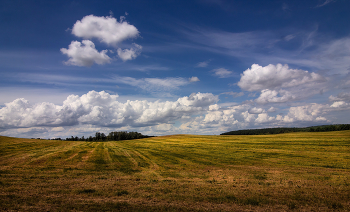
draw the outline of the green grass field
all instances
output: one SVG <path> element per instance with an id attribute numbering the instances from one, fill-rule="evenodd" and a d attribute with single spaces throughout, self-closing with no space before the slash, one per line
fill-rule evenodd
<path id="1" fill-rule="evenodd" d="M 216 211 L 350 211 L 350 131 L 339 131 L 337 132 L 293 133 L 273 135 L 239 136 L 206 136 L 184 135 L 165 136 L 136 140 L 105 142 L 60 141 L 0 137 L 0 211 L 7 211 Z"/>

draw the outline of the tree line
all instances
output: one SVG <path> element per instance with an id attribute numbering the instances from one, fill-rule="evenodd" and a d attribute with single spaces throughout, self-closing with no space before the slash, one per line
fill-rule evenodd
<path id="1" fill-rule="evenodd" d="M 314 126 L 302 128 L 273 128 L 255 129 L 239 130 L 227 132 L 220 134 L 221 135 L 260 135 L 273 134 L 277 134 L 295 132 L 318 132 L 335 131 L 350 130 L 350 124 L 338 124 L 334 125 L 330 125 Z"/>
<path id="2" fill-rule="evenodd" d="M 111 132 L 107 135 L 103 133 L 97 132 L 96 131 L 95 136 L 83 137 L 85 136 L 80 137 L 76 136 L 67 137 L 66 139 L 56 138 L 50 140 L 57 140 L 76 141 L 87 141 L 91 142 L 102 141 L 112 141 L 127 140 L 138 139 L 152 137 L 154 136 L 141 135 L 143 134 L 136 132 L 118 131 L 114 131 L 116 132 Z"/>

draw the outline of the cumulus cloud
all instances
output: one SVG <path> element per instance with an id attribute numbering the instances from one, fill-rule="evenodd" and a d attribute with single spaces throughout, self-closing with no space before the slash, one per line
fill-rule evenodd
<path id="1" fill-rule="evenodd" d="M 264 67 L 257 64 L 253 64 L 250 69 L 245 70 L 241 75 L 241 79 L 237 84 L 241 89 L 253 92 L 254 91 L 261 91 L 260 96 L 254 101 L 260 104 L 275 103 L 283 103 L 300 99 L 313 95 L 321 93 L 328 89 L 327 80 L 326 78 L 319 74 L 298 69 L 291 69 L 286 65 L 279 64 L 275 65 L 270 64 Z"/>
<path id="2" fill-rule="evenodd" d="M 261 91 L 261 95 L 255 100 L 256 102 L 261 104 L 272 103 L 281 103 L 293 100 L 296 98 L 294 95 L 289 92 L 285 90 L 281 90 L 278 92 L 274 90 L 273 90 L 266 89 Z M 280 95 L 280 96 L 277 95 L 281 94 Z"/>
<path id="3" fill-rule="evenodd" d="M 214 72 L 214 75 L 220 78 L 225 78 L 231 76 L 232 72 L 227 70 L 228 69 L 222 68 L 217 68 L 219 69 L 215 69 L 211 71 Z"/>
<path id="4" fill-rule="evenodd" d="M 190 80 L 188 81 L 192 82 L 196 82 L 200 81 L 198 77 L 194 77 L 194 76 L 188 79 Z"/>
<path id="5" fill-rule="evenodd" d="M 242 105 L 225 108 L 220 109 L 219 106 L 213 105 L 212 105 L 203 118 L 195 120 L 198 124 L 198 127 L 203 128 L 209 128 L 211 127 L 225 129 L 223 128 L 233 127 L 237 124 L 245 124 L 250 121 L 249 118 L 244 115 L 244 113 L 248 113 L 247 110 L 251 107 L 248 105 Z M 249 116 L 253 118 L 254 118 L 255 115 Z"/>
<path id="6" fill-rule="evenodd" d="M 331 111 L 334 110 L 338 111 L 341 110 L 346 110 L 350 109 L 350 93 L 342 92 L 335 96 L 331 95 L 329 98 L 330 101 L 333 102 L 329 107 Z"/>
<path id="7" fill-rule="evenodd" d="M 271 122 L 275 120 L 275 117 L 271 117 L 266 113 L 260 113 L 262 114 L 258 114 L 258 116 L 255 121 L 257 123 L 262 123 Z"/>
<path id="8" fill-rule="evenodd" d="M 100 17 L 92 15 L 90 15 L 83 17 L 83 19 L 78 21 L 73 25 L 72 32 L 75 36 L 84 38 L 85 39 L 97 38 L 101 42 L 105 43 L 109 45 L 114 45 L 114 46 L 124 40 L 131 38 L 135 38 L 139 35 L 139 31 L 135 26 L 131 25 L 125 21 L 125 18 L 123 18 L 118 22 L 116 18 L 110 17 Z"/>
<path id="9" fill-rule="evenodd" d="M 251 114 L 260 114 L 266 111 L 262 108 L 257 108 L 255 107 L 250 109 L 247 111 Z"/>
<path id="10" fill-rule="evenodd" d="M 96 49 L 94 43 L 88 39 L 97 38 L 99 41 L 116 48 L 119 43 L 126 39 L 139 37 L 139 32 L 135 26 L 131 25 L 125 21 L 125 17 L 121 15 L 120 21 L 110 16 L 106 17 L 100 17 L 92 15 L 87 15 L 82 20 L 78 20 L 74 25 L 72 29 L 72 35 L 86 39 L 81 42 L 77 41 L 72 41 L 68 49 L 64 48 L 60 49 L 62 53 L 67 55 L 70 59 L 66 63 L 67 65 L 86 66 L 88 67 L 93 65 L 93 63 L 101 64 L 110 63 L 111 59 L 107 54 L 108 50 L 103 50 L 99 53 Z M 140 45 L 133 43 L 133 47 L 126 49 L 117 48 L 118 57 L 124 61 L 135 59 L 141 52 L 142 48 Z M 114 53 L 111 49 L 110 53 Z"/>
<path id="11" fill-rule="evenodd" d="M 199 93 L 193 93 L 188 97 L 183 97 L 178 99 L 178 103 L 179 101 L 182 105 L 199 107 L 203 107 L 211 105 L 213 103 L 219 101 L 218 96 L 214 95 L 210 93 L 201 93 L 197 92 Z"/>
<path id="12" fill-rule="evenodd" d="M 213 104 L 215 105 L 210 105 L 209 108 L 210 111 L 216 111 L 220 109 L 220 106 L 217 104 Z"/>
<path id="13" fill-rule="evenodd" d="M 132 101 L 128 100 L 125 104 L 117 101 L 118 95 L 111 95 L 103 91 L 99 92 L 91 91 L 81 96 L 75 95 L 71 95 L 64 101 L 62 106 L 44 102 L 33 105 L 24 99 L 17 99 L 10 103 L 6 103 L 4 107 L 0 109 L 0 128 L 4 129 L 11 128 L 49 127 L 57 127 L 83 125 L 89 125 L 106 127 L 109 126 L 120 127 L 127 126 L 131 127 L 148 126 L 152 126 L 160 124 L 167 124 L 172 121 L 176 120 L 187 114 L 192 114 L 203 110 L 218 101 L 218 97 L 210 93 L 194 93 L 189 96 L 183 97 L 173 102 L 168 101 L 164 102 Z"/>
<path id="14" fill-rule="evenodd" d="M 59 110 L 59 106 L 57 106 L 51 103 L 43 103 L 37 104 L 34 108 L 26 99 L 20 98 L 9 103 L 5 103 L 5 107 L 0 109 L 0 127 L 3 128 L 9 127 L 11 126 L 16 127 L 39 126 L 46 124 L 51 125 L 56 125 L 60 123 L 56 118 L 55 111 Z"/>
<path id="15" fill-rule="evenodd" d="M 330 107 L 333 108 L 348 108 L 350 105 L 350 104 L 343 101 L 338 101 L 334 102 Z"/>
<path id="16" fill-rule="evenodd" d="M 307 71 L 296 69 L 291 69 L 286 65 L 279 64 L 275 65 L 271 64 L 264 67 L 257 64 L 253 64 L 250 69 L 245 70 L 241 75 L 240 81 L 238 82 L 238 86 L 243 89 L 249 91 L 255 91 L 267 89 L 285 88 L 297 86 L 308 83 L 320 82 L 324 82 L 326 79 L 320 75 L 314 72 L 310 73 Z"/>
<path id="17" fill-rule="evenodd" d="M 122 59 L 124 61 L 135 59 L 141 52 L 142 48 L 143 47 L 139 45 L 134 43 L 132 48 L 123 50 L 120 48 L 117 49 L 117 53 L 121 60 Z"/>
<path id="18" fill-rule="evenodd" d="M 306 121 L 312 122 L 310 121 L 324 121 L 327 119 L 326 118 L 322 116 L 322 115 L 328 107 L 328 105 L 317 104 L 315 103 L 303 106 L 291 107 L 289 110 L 288 114 L 282 118 L 280 119 L 286 122 Z"/>
<path id="19" fill-rule="evenodd" d="M 272 107 L 271 107 L 266 111 L 269 112 L 276 112 L 276 108 Z"/>
<path id="20" fill-rule="evenodd" d="M 67 55 L 70 59 L 64 63 L 68 65 L 84 66 L 89 67 L 96 63 L 100 65 L 108 63 L 110 63 L 111 59 L 107 54 L 108 50 L 103 50 L 100 52 L 97 51 L 93 42 L 88 40 L 83 40 L 81 44 L 79 41 L 72 41 L 68 48 L 69 49 L 63 48 L 61 48 L 61 52 Z"/>

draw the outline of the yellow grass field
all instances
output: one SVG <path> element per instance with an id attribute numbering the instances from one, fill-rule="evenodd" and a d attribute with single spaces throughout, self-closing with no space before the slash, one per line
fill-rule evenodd
<path id="1" fill-rule="evenodd" d="M 179 135 L 157 137 L 135 140 L 97 142 L 43 140 L 0 137 L 0 211 L 350 211 L 350 131 L 337 131 L 339 132 L 292 133 L 273 135 L 239 136 L 213 136 Z"/>

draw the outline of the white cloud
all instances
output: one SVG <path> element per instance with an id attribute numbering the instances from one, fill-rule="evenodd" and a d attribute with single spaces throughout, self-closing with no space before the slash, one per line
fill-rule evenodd
<path id="1" fill-rule="evenodd" d="M 276 112 L 276 108 L 272 107 L 271 107 L 266 111 L 269 112 Z"/>
<path id="2" fill-rule="evenodd" d="M 135 59 L 141 52 L 142 48 L 143 47 L 139 45 L 134 43 L 134 47 L 133 47 L 129 49 L 125 49 L 123 50 L 120 48 L 117 49 L 118 56 L 124 61 Z"/>
<path id="3" fill-rule="evenodd" d="M 194 77 L 194 76 L 188 79 L 190 80 L 188 81 L 192 82 L 196 82 L 200 81 L 198 77 Z"/>
<path id="4" fill-rule="evenodd" d="M 188 97 L 183 97 L 178 99 L 178 103 L 179 101 L 182 105 L 198 107 L 203 107 L 211 105 L 213 103 L 219 101 L 218 96 L 216 96 L 210 93 L 201 93 L 197 92 L 199 93 L 193 93 Z"/>
<path id="5" fill-rule="evenodd" d="M 75 36 L 80 37 L 87 39 L 96 38 L 100 40 L 100 41 L 109 45 L 114 45 L 114 46 L 124 40 L 131 38 L 136 38 L 139 34 L 139 32 L 135 26 L 131 25 L 124 20 L 122 17 L 119 23 L 116 18 L 110 17 L 100 17 L 92 15 L 87 15 L 82 20 L 78 20 L 73 27 L 72 32 Z"/>
<path id="6" fill-rule="evenodd" d="M 286 65 L 279 64 L 275 65 L 271 64 L 267 66 L 263 67 L 257 64 L 253 64 L 250 69 L 245 70 L 241 75 L 240 81 L 238 82 L 238 86 L 245 90 L 250 91 L 255 91 L 267 89 L 285 88 L 298 86 L 303 84 L 310 83 L 324 82 L 326 79 L 320 75 L 314 72 L 310 73 L 307 71 L 296 69 L 291 69 Z"/>
<path id="7" fill-rule="evenodd" d="M 260 113 L 262 114 L 258 114 L 258 116 L 256 120 L 254 121 L 257 123 L 262 123 L 271 122 L 275 120 L 275 117 L 271 117 L 267 115 L 269 114 L 265 113 Z"/>
<path id="8" fill-rule="evenodd" d="M 81 44 L 79 41 L 72 41 L 68 49 L 64 48 L 61 48 L 61 52 L 67 55 L 70 59 L 64 63 L 68 64 L 66 65 L 84 66 L 89 67 L 93 65 L 95 63 L 102 65 L 103 64 L 110 63 L 111 59 L 107 54 L 108 50 L 103 50 L 99 53 L 95 48 L 95 47 L 94 43 L 88 40 L 83 40 Z"/>
<path id="9" fill-rule="evenodd" d="M 210 105 L 209 107 L 209 111 L 216 111 L 220 109 L 220 106 L 217 104 L 213 104 L 215 105 Z"/>
<path id="10" fill-rule="evenodd" d="M 333 108 L 348 108 L 350 105 L 350 104 L 343 101 L 338 101 L 334 102 L 330 107 Z"/>
<path id="11" fill-rule="evenodd" d="M 251 114 L 260 114 L 265 112 L 266 111 L 262 108 L 257 108 L 255 107 L 250 109 L 247 111 Z"/>
<path id="12" fill-rule="evenodd" d="M 260 91 L 261 93 L 259 97 L 254 101 L 260 104 L 275 103 L 283 103 L 298 100 L 317 94 L 323 93 L 324 91 L 330 89 L 326 78 L 319 74 L 298 69 L 291 69 L 286 65 L 279 64 L 275 65 L 270 64 L 264 67 L 257 64 L 253 64 L 250 69 L 245 70 L 241 75 L 241 79 L 237 84 L 241 89 L 249 91 Z"/>
<path id="13" fill-rule="evenodd" d="M 5 107 L 0 109 L 0 128 L 6 128 L 12 126 L 17 127 L 40 126 L 44 124 L 53 125 L 59 124 L 56 118 L 55 111 L 59 110 L 59 106 L 57 106 L 51 103 L 47 103 L 43 102 L 44 103 L 36 104 L 34 108 L 28 101 L 22 98 L 20 98 L 9 103 L 5 103 Z"/>
<path id="14" fill-rule="evenodd" d="M 205 62 L 200 62 L 195 66 L 198 67 L 203 67 L 201 68 L 207 67 L 210 61 L 203 61 Z"/>
<path id="15" fill-rule="evenodd" d="M 225 78 L 231 76 L 232 72 L 227 70 L 228 69 L 222 68 L 217 68 L 219 69 L 215 69 L 211 71 L 214 72 L 214 75 L 219 77 L 220 78 Z"/>
<path id="16" fill-rule="evenodd" d="M 251 114 L 247 111 L 245 111 L 241 113 L 241 115 L 243 118 L 244 122 L 248 123 L 254 120 L 256 116 L 255 114 Z"/>
<path id="17" fill-rule="evenodd" d="M 288 122 L 305 121 L 311 122 L 312 121 L 322 121 L 327 120 L 323 117 L 319 115 L 321 115 L 325 112 L 324 110 L 328 108 L 328 105 L 317 104 L 315 103 L 303 106 L 292 107 L 290 108 L 288 113 L 283 119 L 284 122 Z"/>
<path id="18" fill-rule="evenodd" d="M 277 92 L 278 91 L 266 89 L 261 91 L 261 94 L 255 101 L 260 104 L 273 103 L 281 103 L 293 100 L 296 98 L 294 95 L 289 92 L 285 90 L 281 90 Z M 280 96 L 277 95 L 280 94 Z"/>

